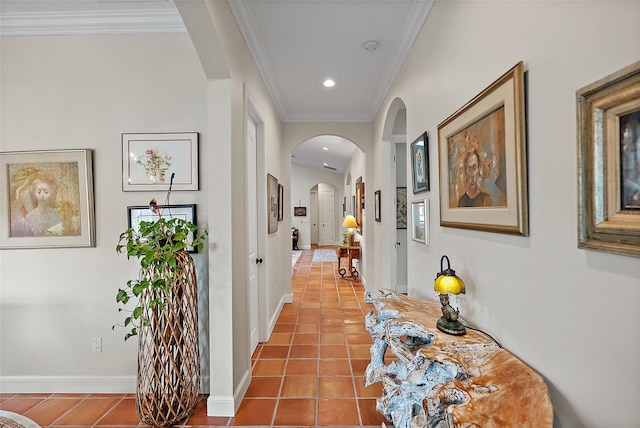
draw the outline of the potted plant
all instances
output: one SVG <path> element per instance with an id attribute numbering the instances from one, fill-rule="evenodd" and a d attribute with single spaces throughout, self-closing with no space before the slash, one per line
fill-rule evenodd
<path id="1" fill-rule="evenodd" d="M 151 208 L 160 216 L 157 221 L 142 221 L 138 228 L 129 228 L 121 234 L 115 251 L 126 254 L 128 258 L 138 258 L 140 266 L 139 278 L 127 281 L 126 287 L 118 289 L 116 301 L 126 307 L 119 308 L 119 312 L 127 312 L 122 326 L 126 328 L 125 340 L 138 336 L 138 368 L 136 398 L 136 408 L 139 416 L 144 423 L 154 426 L 172 426 L 187 418 L 193 412 L 198 400 L 200 378 L 197 313 L 197 285 L 194 262 L 187 249 L 189 245 L 196 251 L 202 250 L 207 233 L 197 235 L 197 225 L 182 219 L 161 217 L 159 208 L 152 203 Z M 135 303 L 132 310 L 130 302 L 133 298 Z"/>

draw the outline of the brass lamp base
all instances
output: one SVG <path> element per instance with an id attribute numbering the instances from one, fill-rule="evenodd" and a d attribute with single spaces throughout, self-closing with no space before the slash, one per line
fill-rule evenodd
<path id="1" fill-rule="evenodd" d="M 448 320 L 443 317 L 437 320 L 437 328 L 442 331 L 448 334 L 453 335 L 461 336 L 466 334 L 466 330 L 463 324 L 456 320 Z"/>

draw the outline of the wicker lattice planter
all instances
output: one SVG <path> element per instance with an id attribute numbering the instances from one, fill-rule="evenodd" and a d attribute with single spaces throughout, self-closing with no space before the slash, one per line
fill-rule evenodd
<path id="1" fill-rule="evenodd" d="M 182 251 L 177 254 L 177 262 L 182 268 L 182 275 L 172 283 L 170 297 L 163 308 L 149 303 L 153 300 L 162 297 L 161 292 L 148 289 L 141 294 L 140 299 L 141 306 L 147 311 L 148 325 L 140 327 L 139 337 L 137 391 L 136 408 L 141 421 L 149 425 L 160 427 L 168 427 L 179 423 L 191 415 L 198 401 L 200 379 L 197 313 L 197 286 L 194 262 L 188 252 Z"/>

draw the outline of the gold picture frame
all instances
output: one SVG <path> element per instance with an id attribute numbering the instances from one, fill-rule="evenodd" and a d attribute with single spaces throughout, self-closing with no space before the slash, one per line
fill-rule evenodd
<path id="1" fill-rule="evenodd" d="M 55 150 L 8 152 L 0 152 L 0 196 L 2 209 L 0 213 L 0 249 L 82 247 L 95 247 L 95 225 L 92 164 L 92 151 L 88 149 L 73 149 L 71 150 Z"/>
<path id="2" fill-rule="evenodd" d="M 578 247 L 628 256 L 640 257 L 640 60 L 577 91 L 578 180 L 579 184 L 578 201 Z"/>
<path id="3" fill-rule="evenodd" d="M 470 101 L 438 125 L 440 201 L 440 226 L 528 236 L 528 200 L 526 160 L 526 131 L 524 101 L 524 78 L 523 63 L 519 62 L 503 75 Z"/>

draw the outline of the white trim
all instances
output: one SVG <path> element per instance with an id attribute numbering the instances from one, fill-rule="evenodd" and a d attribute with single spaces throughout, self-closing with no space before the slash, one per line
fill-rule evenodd
<path id="1" fill-rule="evenodd" d="M 235 392 L 233 397 L 219 397 L 209 396 L 207 400 L 207 416 L 224 417 L 231 417 L 235 416 L 236 412 L 240 405 L 248 389 L 251 382 L 251 374 L 250 370 L 246 370 Z"/>
<path id="2" fill-rule="evenodd" d="M 4 393 L 135 393 L 136 389 L 136 376 L 23 376 L 2 376 L 0 379 L 0 390 Z"/>
<path id="3" fill-rule="evenodd" d="M 4 376 L 0 377 L 0 390 L 4 393 L 120 393 L 136 393 L 137 376 L 132 376 L 15 376 Z M 202 392 L 209 391 L 210 380 L 209 376 L 201 376 L 200 381 L 200 387 Z"/>
<path id="4" fill-rule="evenodd" d="M 118 34 L 129 33 L 187 32 L 179 12 L 175 10 L 130 10 L 128 11 L 88 11 L 76 12 L 72 11 L 60 12 L 5 12 L 0 17 L 0 36 L 31 36 L 54 35 Z"/>

